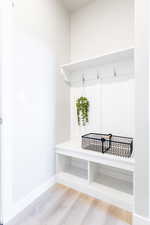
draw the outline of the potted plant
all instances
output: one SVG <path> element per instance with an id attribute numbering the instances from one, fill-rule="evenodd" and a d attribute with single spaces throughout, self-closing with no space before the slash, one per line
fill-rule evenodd
<path id="1" fill-rule="evenodd" d="M 89 106 L 89 102 L 87 98 L 82 96 L 81 97 L 77 99 L 76 104 L 77 111 L 78 125 L 81 126 L 86 126 L 87 122 L 88 124 L 89 118 L 88 120 Z"/>

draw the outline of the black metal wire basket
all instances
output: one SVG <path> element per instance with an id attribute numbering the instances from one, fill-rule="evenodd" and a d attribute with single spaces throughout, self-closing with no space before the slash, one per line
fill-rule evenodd
<path id="1" fill-rule="evenodd" d="M 82 138 L 82 147 L 83 149 L 92 150 L 97 152 L 106 153 L 123 157 L 131 157 L 133 150 L 133 138 L 118 136 L 117 136 L 110 134 L 104 134 L 92 133 L 88 133 L 90 134 L 83 135 Z"/>

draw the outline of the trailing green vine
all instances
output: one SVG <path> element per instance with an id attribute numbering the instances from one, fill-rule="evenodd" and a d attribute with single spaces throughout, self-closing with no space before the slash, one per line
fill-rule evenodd
<path id="1" fill-rule="evenodd" d="M 88 117 L 89 107 L 89 102 L 87 98 L 82 96 L 83 97 L 78 98 L 76 102 L 77 113 L 78 123 L 79 127 L 81 125 L 85 126 L 88 122 L 89 121 Z"/>

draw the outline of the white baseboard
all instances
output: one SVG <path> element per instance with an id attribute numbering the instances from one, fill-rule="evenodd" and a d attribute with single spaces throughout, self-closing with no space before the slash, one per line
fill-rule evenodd
<path id="1" fill-rule="evenodd" d="M 136 214 L 134 214 L 133 219 L 133 225 L 150 225 L 150 219 L 148 218 L 143 217 Z"/>
<path id="2" fill-rule="evenodd" d="M 37 188 L 25 197 L 25 198 L 18 202 L 13 206 L 12 207 L 12 211 L 8 218 L 4 218 L 4 223 L 8 223 L 10 221 L 16 216 L 20 213 L 33 202 L 51 187 L 56 183 L 56 177 L 54 176 L 50 178 L 50 180 L 43 184 L 39 187 Z"/>

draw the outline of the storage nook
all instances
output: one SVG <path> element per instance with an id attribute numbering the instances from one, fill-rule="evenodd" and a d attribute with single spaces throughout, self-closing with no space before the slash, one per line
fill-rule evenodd
<path id="1" fill-rule="evenodd" d="M 104 154 L 97 152 L 83 150 L 80 145 L 80 142 L 69 141 L 69 142 L 64 143 L 56 146 L 57 172 L 57 182 L 68 186 L 82 192 L 90 195 L 97 198 L 108 202 L 109 203 L 125 209 L 131 211 L 133 206 L 133 185 L 134 163 L 134 158 L 125 158 Z"/>
<path id="2" fill-rule="evenodd" d="M 134 87 L 135 83 L 134 74 L 134 46 L 128 44 L 126 48 L 121 48 L 117 47 L 116 50 L 109 51 L 105 39 L 101 39 L 101 35 L 108 37 L 107 31 L 103 27 L 103 33 L 97 32 L 102 43 L 99 41 L 97 44 L 100 50 L 99 55 L 89 57 L 91 51 L 93 50 L 85 44 L 89 52 L 84 49 L 85 53 L 79 54 L 80 49 L 78 44 L 85 30 L 79 29 L 74 25 L 78 22 L 78 18 L 74 18 L 72 26 L 72 42 L 71 55 L 72 62 L 60 66 L 61 75 L 63 76 L 65 84 L 70 88 L 70 139 L 67 141 L 56 146 L 57 170 L 57 182 L 63 184 L 94 197 L 129 211 L 133 211 L 134 197 L 134 166 L 135 162 L 134 155 L 135 150 L 134 145 Z M 86 108 L 82 109 L 80 107 L 82 103 L 86 104 Z M 104 41 L 104 50 L 101 45 Z M 81 55 L 78 60 L 76 60 L 78 55 Z M 81 40 L 82 45 L 84 46 L 83 40 Z M 73 47 L 77 45 L 77 50 Z M 83 58 L 86 54 L 86 51 L 88 56 Z M 86 22 L 83 20 L 81 24 Z M 92 27 L 90 22 L 91 30 Z"/>
<path id="3" fill-rule="evenodd" d="M 70 175 L 70 177 L 75 177 L 80 178 L 86 181 L 87 179 L 88 181 L 88 162 L 84 160 L 76 158 L 73 158 L 73 157 L 60 154 L 58 154 L 57 158 L 57 162 L 59 166 L 57 169 L 57 172 L 61 174 L 63 175 L 61 176 L 67 175 L 65 176 Z"/>

